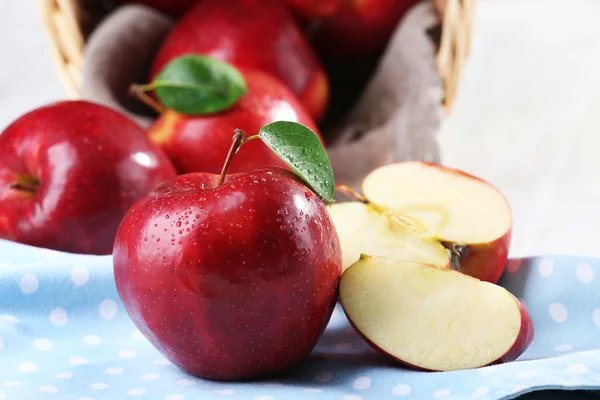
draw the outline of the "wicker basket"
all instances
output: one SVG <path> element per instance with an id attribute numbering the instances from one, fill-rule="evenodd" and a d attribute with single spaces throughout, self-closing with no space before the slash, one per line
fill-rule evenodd
<path id="1" fill-rule="evenodd" d="M 84 50 L 86 38 L 108 10 L 106 1 L 90 0 L 40 0 L 42 15 L 50 40 L 50 45 L 58 70 L 70 97 L 77 98 L 82 81 L 82 74 L 84 62 Z M 474 6 L 475 0 L 433 0 L 435 5 L 441 16 L 441 36 L 436 61 L 436 67 L 440 75 L 445 91 L 445 107 L 449 111 L 456 96 L 459 83 L 463 72 L 463 68 L 470 51 L 471 30 Z"/>

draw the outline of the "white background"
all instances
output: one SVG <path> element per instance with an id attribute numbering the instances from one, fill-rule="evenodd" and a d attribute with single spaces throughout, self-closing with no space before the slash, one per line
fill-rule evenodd
<path id="1" fill-rule="evenodd" d="M 441 138 L 444 163 L 466 170 L 491 182 L 506 194 L 514 210 L 515 224 L 512 255 L 569 253 L 600 256 L 600 107 L 600 0 L 479 0 L 475 21 L 473 51 L 455 108 L 443 127 Z M 0 130 L 24 112 L 46 103 L 64 98 L 66 94 L 56 74 L 39 14 L 37 0 L 0 0 Z"/>

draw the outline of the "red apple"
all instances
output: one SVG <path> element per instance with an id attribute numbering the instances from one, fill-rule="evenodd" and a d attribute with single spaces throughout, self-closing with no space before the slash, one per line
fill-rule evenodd
<path id="1" fill-rule="evenodd" d="M 358 56 L 376 52 L 383 49 L 392 35 L 402 17 L 410 7 L 418 2 L 418 0 L 345 0 L 338 12 L 322 21 L 315 35 L 316 44 L 327 53 L 342 56 Z"/>
<path id="2" fill-rule="evenodd" d="M 328 102 L 329 90 L 327 77 L 314 52 L 286 7 L 277 0 L 203 0 L 188 12 L 175 26 L 165 40 L 153 63 L 150 76 L 152 80 L 172 60 L 182 55 L 195 53 L 209 56 L 232 63 L 236 66 L 259 69 L 281 79 L 299 98 L 313 117 L 318 120 L 324 113 Z"/>
<path id="3" fill-rule="evenodd" d="M 162 114 L 148 132 L 148 137 L 165 151 L 171 159 L 180 173 L 195 172 L 219 173 L 231 144 L 231 136 L 234 129 L 238 128 L 250 133 L 256 133 L 263 126 L 273 122 L 283 120 L 301 123 L 316 132 L 317 126 L 293 93 L 277 79 L 257 70 L 244 70 L 247 92 L 232 108 L 217 114 L 202 116 L 188 116 L 169 110 Z M 248 171 L 269 166 L 287 167 L 262 141 L 250 141 L 240 149 L 228 170 L 233 173 Z"/>
<path id="4" fill-rule="evenodd" d="M 114 237 L 121 220 L 132 204 L 160 183 L 175 176 L 175 169 L 162 151 L 148 141 L 140 127 L 124 116 L 104 106 L 82 101 L 65 101 L 43 107 L 26 114 L 10 125 L 0 136 L 0 238 L 36 246 L 77 253 L 111 254 Z"/>
<path id="5" fill-rule="evenodd" d="M 345 271 L 340 280 L 340 299 L 346 314 L 354 327 L 373 348 L 409 367 L 433 371 L 447 371 L 476 368 L 515 360 L 528 348 L 534 337 L 533 323 L 527 311 L 520 301 L 502 287 L 478 280 L 458 272 L 429 265 L 405 261 L 394 261 L 384 258 L 364 256 Z"/>
<path id="6" fill-rule="evenodd" d="M 220 380 L 243 379 L 281 372 L 296 364 L 310 353 L 327 324 L 335 304 L 342 259 L 340 247 L 334 226 L 322 201 L 292 173 L 278 168 L 268 168 L 248 173 L 227 176 L 223 184 L 219 184 L 219 176 L 205 173 L 194 173 L 183 175 L 161 185 L 133 206 L 125 217 L 117 234 L 114 251 L 114 270 L 117 288 L 127 311 L 138 328 L 165 357 L 184 370 L 199 377 Z"/>
<path id="7" fill-rule="evenodd" d="M 181 15 L 195 4 L 202 0 L 120 0 L 121 4 L 133 3 L 137 3 L 144 4 L 151 7 L 170 15 L 174 17 L 177 17 Z"/>
<path id="8" fill-rule="evenodd" d="M 281 0 L 285 3 L 293 10 L 295 14 L 296 14 L 304 19 L 323 18 L 334 14 L 340 7 L 343 1 L 349 1 L 347 0 Z"/>

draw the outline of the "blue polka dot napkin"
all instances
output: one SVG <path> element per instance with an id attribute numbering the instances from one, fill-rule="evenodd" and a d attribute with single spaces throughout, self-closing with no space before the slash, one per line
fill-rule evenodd
<path id="1" fill-rule="evenodd" d="M 473 370 L 442 373 L 417 372 L 404 369 L 371 350 L 352 329 L 338 306 L 325 333 L 310 357 L 296 368 L 272 380 L 232 383 L 205 381 L 188 375 L 172 365 L 155 350 L 135 328 L 122 307 L 114 285 L 111 256 L 86 256 L 67 254 L 0 241 L 0 399 L 13 400 L 49 399 L 95 400 L 142 399 L 173 400 L 222 399 L 274 400 L 314 399 L 363 400 L 370 399 L 507 399 L 537 389 L 600 389 L 600 260 L 565 256 L 511 260 L 501 283 L 526 304 L 534 321 L 536 336 L 529 350 L 516 362 Z"/>

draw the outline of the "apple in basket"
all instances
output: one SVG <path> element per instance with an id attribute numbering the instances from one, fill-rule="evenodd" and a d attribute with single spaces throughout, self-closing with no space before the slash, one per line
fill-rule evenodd
<path id="1" fill-rule="evenodd" d="M 288 5 L 293 12 L 304 19 L 313 19 L 311 18 L 320 19 L 332 15 L 339 9 L 343 2 L 347 2 L 351 0 L 281 0 Z"/>
<path id="2" fill-rule="evenodd" d="M 295 93 L 311 115 L 317 120 L 323 115 L 327 107 L 329 92 L 328 79 L 313 50 L 288 9 L 278 0 L 203 0 L 196 5 L 177 22 L 163 43 L 153 62 L 150 75 L 150 81 L 174 58 L 193 53 L 211 56 L 239 67 L 259 69 L 281 80 Z"/>
<path id="3" fill-rule="evenodd" d="M 206 76 L 190 76 L 184 83 L 198 90 L 188 90 L 187 94 L 206 97 L 211 96 L 218 103 L 216 108 L 191 109 L 183 108 L 180 112 L 154 104 L 161 114 L 157 121 L 152 125 L 147 134 L 151 141 L 161 147 L 168 155 L 180 173 L 195 172 L 219 173 L 231 142 L 231 133 L 235 128 L 250 132 L 256 132 L 263 126 L 275 121 L 284 120 L 301 123 L 317 133 L 317 127 L 314 121 L 297 98 L 285 85 L 275 78 L 259 70 L 243 69 L 238 70 L 226 63 L 204 56 L 192 55 L 177 58 L 170 62 L 150 85 L 133 86 L 133 91 L 140 96 L 140 89 L 155 89 L 158 98 L 169 104 L 169 86 L 176 86 L 185 78 L 181 71 L 191 71 L 197 69 L 207 72 Z M 240 149 L 229 168 L 230 173 L 249 171 L 262 167 L 273 166 L 287 168 L 287 165 L 260 141 L 252 141 Z M 218 87 L 222 89 L 221 93 L 208 93 L 206 79 L 211 79 L 210 88 Z M 228 109 L 221 109 L 219 100 L 222 93 L 231 100 L 225 104 Z M 152 98 L 141 95 L 142 100 L 153 102 Z M 175 93 L 179 93 L 178 86 Z"/>
<path id="4" fill-rule="evenodd" d="M 148 6 L 156 9 L 172 16 L 177 17 L 181 15 L 189 9 L 195 4 L 202 0 L 120 0 L 121 4 L 136 3 L 144 4 Z"/>
<path id="5" fill-rule="evenodd" d="M 314 34 L 315 41 L 318 47 L 328 54 L 342 56 L 357 56 L 379 52 L 385 47 L 402 17 L 419 0 L 364 0 L 358 1 L 344 0 L 338 11 L 333 14 L 319 21 L 318 27 Z"/>
<path id="6" fill-rule="evenodd" d="M 333 223 L 321 198 L 331 201 L 333 194 L 333 173 L 325 151 L 315 133 L 305 126 L 292 122 L 275 122 L 262 128 L 258 135 L 245 138 L 242 131 L 237 130 L 221 174 L 189 173 L 162 184 L 134 205 L 124 218 L 116 237 L 114 251 L 114 271 L 118 292 L 128 313 L 138 328 L 165 357 L 184 370 L 199 377 L 220 380 L 244 379 L 281 372 L 303 360 L 312 350 L 329 320 L 337 298 L 342 259 L 339 242 Z M 228 167 L 240 146 L 253 139 L 260 139 L 288 163 L 298 176 L 289 171 L 273 167 L 228 176 Z"/>
<path id="7" fill-rule="evenodd" d="M 533 340 L 534 332 L 532 321 L 525 307 L 515 297 L 502 287 L 470 277 L 455 271 L 443 269 L 435 266 L 408 261 L 395 261 L 385 258 L 365 256 L 344 271 L 340 281 L 340 299 L 345 312 L 354 327 L 373 348 L 409 367 L 425 370 L 444 371 L 475 368 L 498 363 L 513 361 L 524 352 Z"/>
<path id="8" fill-rule="evenodd" d="M 364 179 L 362 187 L 364 197 L 343 186 L 338 187 L 358 201 L 332 204 L 330 211 L 340 237 L 344 260 L 344 269 L 356 261 L 362 253 L 374 256 L 382 256 L 398 260 L 409 260 L 451 268 L 484 281 L 495 283 L 499 280 L 506 266 L 512 229 L 512 214 L 505 197 L 491 185 L 469 174 L 439 165 L 421 162 L 403 162 L 383 166 L 373 171 Z"/>
<path id="9" fill-rule="evenodd" d="M 24 115 L 11 124 L 0 136 L 0 238 L 11 240 L 35 246 L 76 253 L 110 254 L 117 229 L 125 213 L 132 204 L 160 183 L 175 176 L 175 169 L 163 152 L 147 140 L 142 129 L 126 117 L 104 106 L 82 101 L 64 101 L 39 108 Z"/>

